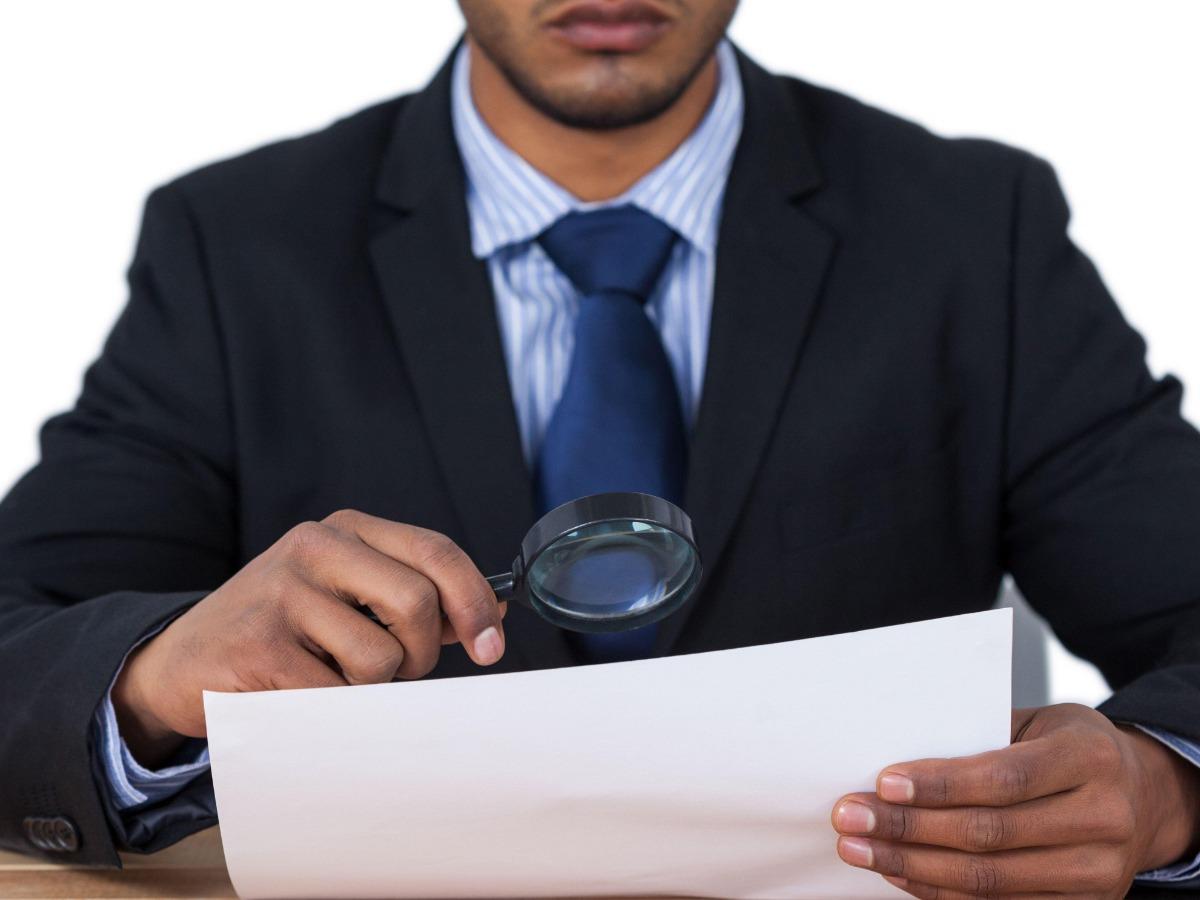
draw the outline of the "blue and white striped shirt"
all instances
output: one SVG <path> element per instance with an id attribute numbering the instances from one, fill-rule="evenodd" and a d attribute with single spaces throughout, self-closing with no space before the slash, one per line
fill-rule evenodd
<path id="1" fill-rule="evenodd" d="M 725 185 L 742 126 L 743 92 L 733 48 L 724 41 L 717 50 L 718 90 L 703 120 L 674 152 L 621 196 L 601 203 L 582 202 L 527 163 L 488 128 L 474 105 L 469 86 L 469 50 L 461 46 L 455 61 L 452 88 L 452 121 L 467 177 L 467 199 L 473 254 L 487 262 L 525 457 L 532 463 L 565 382 L 573 348 L 573 327 L 580 295 L 535 242 L 538 235 L 567 212 L 631 203 L 665 222 L 681 236 L 646 310 L 659 331 L 671 363 L 687 420 L 693 423 L 699 403 L 709 335 L 718 228 Z M 208 767 L 208 747 L 198 747 L 194 761 L 151 772 L 137 763 L 120 736 L 110 696 L 105 698 L 95 721 L 109 784 L 118 808 L 126 810 L 164 801 Z M 1181 881 L 1200 876 L 1200 857 L 1188 863 L 1139 876 L 1145 881 Z M 1200 766 L 1200 746 L 1156 729 L 1142 728 L 1187 759 Z"/>
<path id="2" fill-rule="evenodd" d="M 718 228 L 725 185 L 742 126 L 743 94 L 735 53 L 726 41 L 717 49 L 718 90 L 701 122 L 673 153 L 620 196 L 599 204 L 580 201 L 503 144 L 488 127 L 473 104 L 469 83 L 470 53 L 465 45 L 459 50 L 453 74 L 452 105 L 454 131 L 467 175 L 467 195 L 473 255 L 487 261 L 524 452 L 530 463 L 536 457 L 544 432 L 564 386 L 573 348 L 573 330 L 580 295 L 534 240 L 539 234 L 568 212 L 631 203 L 659 219 L 681 235 L 646 310 L 658 329 L 674 372 L 686 420 L 692 424 L 698 407 L 708 344 Z"/>

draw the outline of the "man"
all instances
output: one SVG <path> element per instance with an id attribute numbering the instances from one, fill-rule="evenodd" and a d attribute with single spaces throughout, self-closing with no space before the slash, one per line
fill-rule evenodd
<path id="1" fill-rule="evenodd" d="M 187 175 L 150 196 L 131 276 L 131 298 L 72 411 L 46 424 L 41 461 L 0 505 L 0 844 L 61 859 L 115 865 L 117 847 L 153 851 L 215 821 L 200 694 L 460 675 L 744 646 L 987 608 L 1006 569 L 1071 648 L 1098 663 L 1117 691 L 1100 713 L 1071 705 L 1014 712 L 1012 747 L 966 760 L 897 761 L 880 772 L 876 793 L 847 795 L 831 810 L 840 855 L 921 897 L 1063 892 L 1119 897 L 1137 873 L 1182 881 L 1196 874 L 1200 823 L 1200 437 L 1179 417 L 1179 383 L 1148 376 L 1141 345 L 1066 232 L 1067 210 L 1049 167 L 1024 153 L 980 141 L 948 141 L 828 91 L 766 73 L 722 40 L 737 0 L 461 0 L 468 37 L 425 91 L 371 108 L 314 134 Z M 690 512 L 707 570 L 699 595 L 671 619 L 610 641 L 569 638 L 523 608 L 499 605 L 480 572 L 502 570 L 538 512 L 593 490 L 654 490 Z"/>

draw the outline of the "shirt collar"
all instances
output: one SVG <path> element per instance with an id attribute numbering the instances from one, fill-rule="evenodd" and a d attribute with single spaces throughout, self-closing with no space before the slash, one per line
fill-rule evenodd
<path id="1" fill-rule="evenodd" d="M 471 95 L 469 81 L 469 52 L 465 42 L 459 49 L 454 64 L 451 101 L 454 132 L 467 174 L 467 199 L 474 256 L 485 259 L 503 247 L 530 241 L 566 213 L 630 203 L 659 218 L 701 251 L 712 253 L 715 249 L 721 201 L 732 158 L 741 133 L 744 99 L 736 58 L 729 42 L 722 40 L 717 49 L 718 89 L 700 124 L 673 153 L 619 197 L 599 203 L 585 203 L 533 167 L 497 137 L 479 115 Z"/>

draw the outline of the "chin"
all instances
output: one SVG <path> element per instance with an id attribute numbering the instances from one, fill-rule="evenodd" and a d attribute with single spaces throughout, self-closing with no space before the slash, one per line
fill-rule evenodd
<path id="1" fill-rule="evenodd" d="M 609 70 L 601 73 L 589 72 L 577 77 L 541 86 L 539 107 L 553 113 L 555 119 L 597 123 L 597 127 L 617 127 L 623 124 L 632 124 L 652 118 L 669 106 L 679 94 L 661 83 L 661 76 L 637 77 L 638 73 L 626 71 L 618 73 Z"/>
<path id="2" fill-rule="evenodd" d="M 669 101 L 661 102 L 652 99 L 648 102 L 643 94 L 605 95 L 600 97 L 594 92 L 585 92 L 581 94 L 547 98 L 539 105 L 542 111 L 560 123 L 574 127 L 595 130 L 609 130 L 633 126 L 654 118 L 670 105 Z"/>

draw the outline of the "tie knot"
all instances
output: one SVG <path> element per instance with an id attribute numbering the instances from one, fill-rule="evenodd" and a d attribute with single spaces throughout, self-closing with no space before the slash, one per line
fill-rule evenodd
<path id="1" fill-rule="evenodd" d="M 539 236 L 537 240 L 553 262 L 583 295 L 606 291 L 617 291 L 633 295 L 643 304 L 648 298 L 665 264 L 677 235 L 668 226 L 653 216 L 631 205 L 626 205 L 585 212 L 572 212 L 562 217 Z"/>

